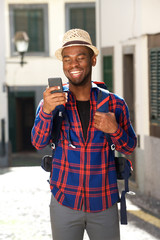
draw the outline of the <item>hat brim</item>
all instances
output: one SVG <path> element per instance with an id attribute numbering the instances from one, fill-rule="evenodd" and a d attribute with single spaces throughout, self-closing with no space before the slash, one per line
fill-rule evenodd
<path id="1" fill-rule="evenodd" d="M 97 56 L 99 54 L 99 50 L 94 46 L 93 45 L 81 44 L 70 44 L 72 45 L 68 45 L 64 47 L 60 48 L 57 50 L 56 49 L 55 55 L 58 60 L 62 61 L 62 53 L 63 49 L 68 47 L 75 46 L 84 46 L 88 47 L 93 50 L 94 54 Z"/>

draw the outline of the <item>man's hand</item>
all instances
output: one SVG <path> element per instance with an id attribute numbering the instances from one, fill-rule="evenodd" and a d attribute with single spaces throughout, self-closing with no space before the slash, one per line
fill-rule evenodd
<path id="1" fill-rule="evenodd" d="M 95 114 L 94 119 L 94 127 L 106 133 L 110 133 L 111 134 L 117 131 L 118 127 L 118 125 L 116 119 L 115 114 L 111 112 L 106 113 L 98 112 L 98 110 Z"/>
<path id="2" fill-rule="evenodd" d="M 66 93 L 51 93 L 52 91 L 57 90 L 58 90 L 58 86 L 54 87 L 47 88 L 49 87 L 47 87 L 43 94 L 43 98 L 44 102 L 43 107 L 43 111 L 48 114 L 50 114 L 56 107 L 56 106 L 65 104 L 67 101 L 67 97 Z"/>

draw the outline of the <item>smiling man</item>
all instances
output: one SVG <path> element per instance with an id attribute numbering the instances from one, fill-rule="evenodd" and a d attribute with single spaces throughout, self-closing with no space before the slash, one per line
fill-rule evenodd
<path id="1" fill-rule="evenodd" d="M 82 240 L 85 228 L 91 240 L 120 240 L 119 225 L 119 220 L 117 206 L 119 198 L 115 165 L 114 158 L 108 143 L 105 133 L 109 134 L 118 151 L 125 154 L 131 154 L 136 146 L 136 137 L 129 118 L 129 114 L 127 106 L 124 100 L 113 93 L 109 93 L 109 99 L 108 103 L 109 109 L 109 113 L 104 113 L 98 112 L 97 106 L 98 94 L 100 90 L 91 80 L 92 74 L 92 69 L 96 64 L 96 59 L 98 54 L 98 50 L 92 43 L 89 35 L 86 31 L 79 29 L 71 29 L 64 35 L 62 48 L 58 49 L 55 54 L 58 59 L 62 61 L 64 73 L 70 82 L 65 89 L 68 95 L 67 99 L 65 92 L 61 93 L 50 93 L 58 87 L 47 88 L 43 96 L 43 100 L 38 107 L 35 122 L 32 131 L 32 144 L 38 149 L 42 149 L 51 142 L 51 133 L 54 117 L 57 110 L 60 105 L 65 105 L 65 116 L 69 119 L 63 118 L 60 134 L 59 141 L 52 160 L 52 170 L 50 183 L 51 195 L 50 211 L 52 232 L 54 240 Z"/>

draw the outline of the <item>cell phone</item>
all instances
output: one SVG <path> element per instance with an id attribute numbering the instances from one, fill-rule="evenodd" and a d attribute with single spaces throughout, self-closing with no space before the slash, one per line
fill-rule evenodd
<path id="1" fill-rule="evenodd" d="M 49 87 L 59 86 L 60 88 L 60 89 L 52 91 L 51 93 L 63 92 L 62 79 L 60 78 L 48 78 L 48 81 Z"/>

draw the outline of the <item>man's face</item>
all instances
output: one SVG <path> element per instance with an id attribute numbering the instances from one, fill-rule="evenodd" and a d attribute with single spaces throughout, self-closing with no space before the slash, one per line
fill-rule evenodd
<path id="1" fill-rule="evenodd" d="M 68 47 L 64 48 L 62 52 L 63 66 L 63 70 L 65 75 L 69 80 L 70 84 L 71 84 L 75 86 L 81 86 L 85 84 L 86 82 L 91 81 L 91 78 L 92 66 L 95 66 L 96 62 L 96 57 L 88 47 L 82 46 L 71 46 L 73 47 Z"/>

